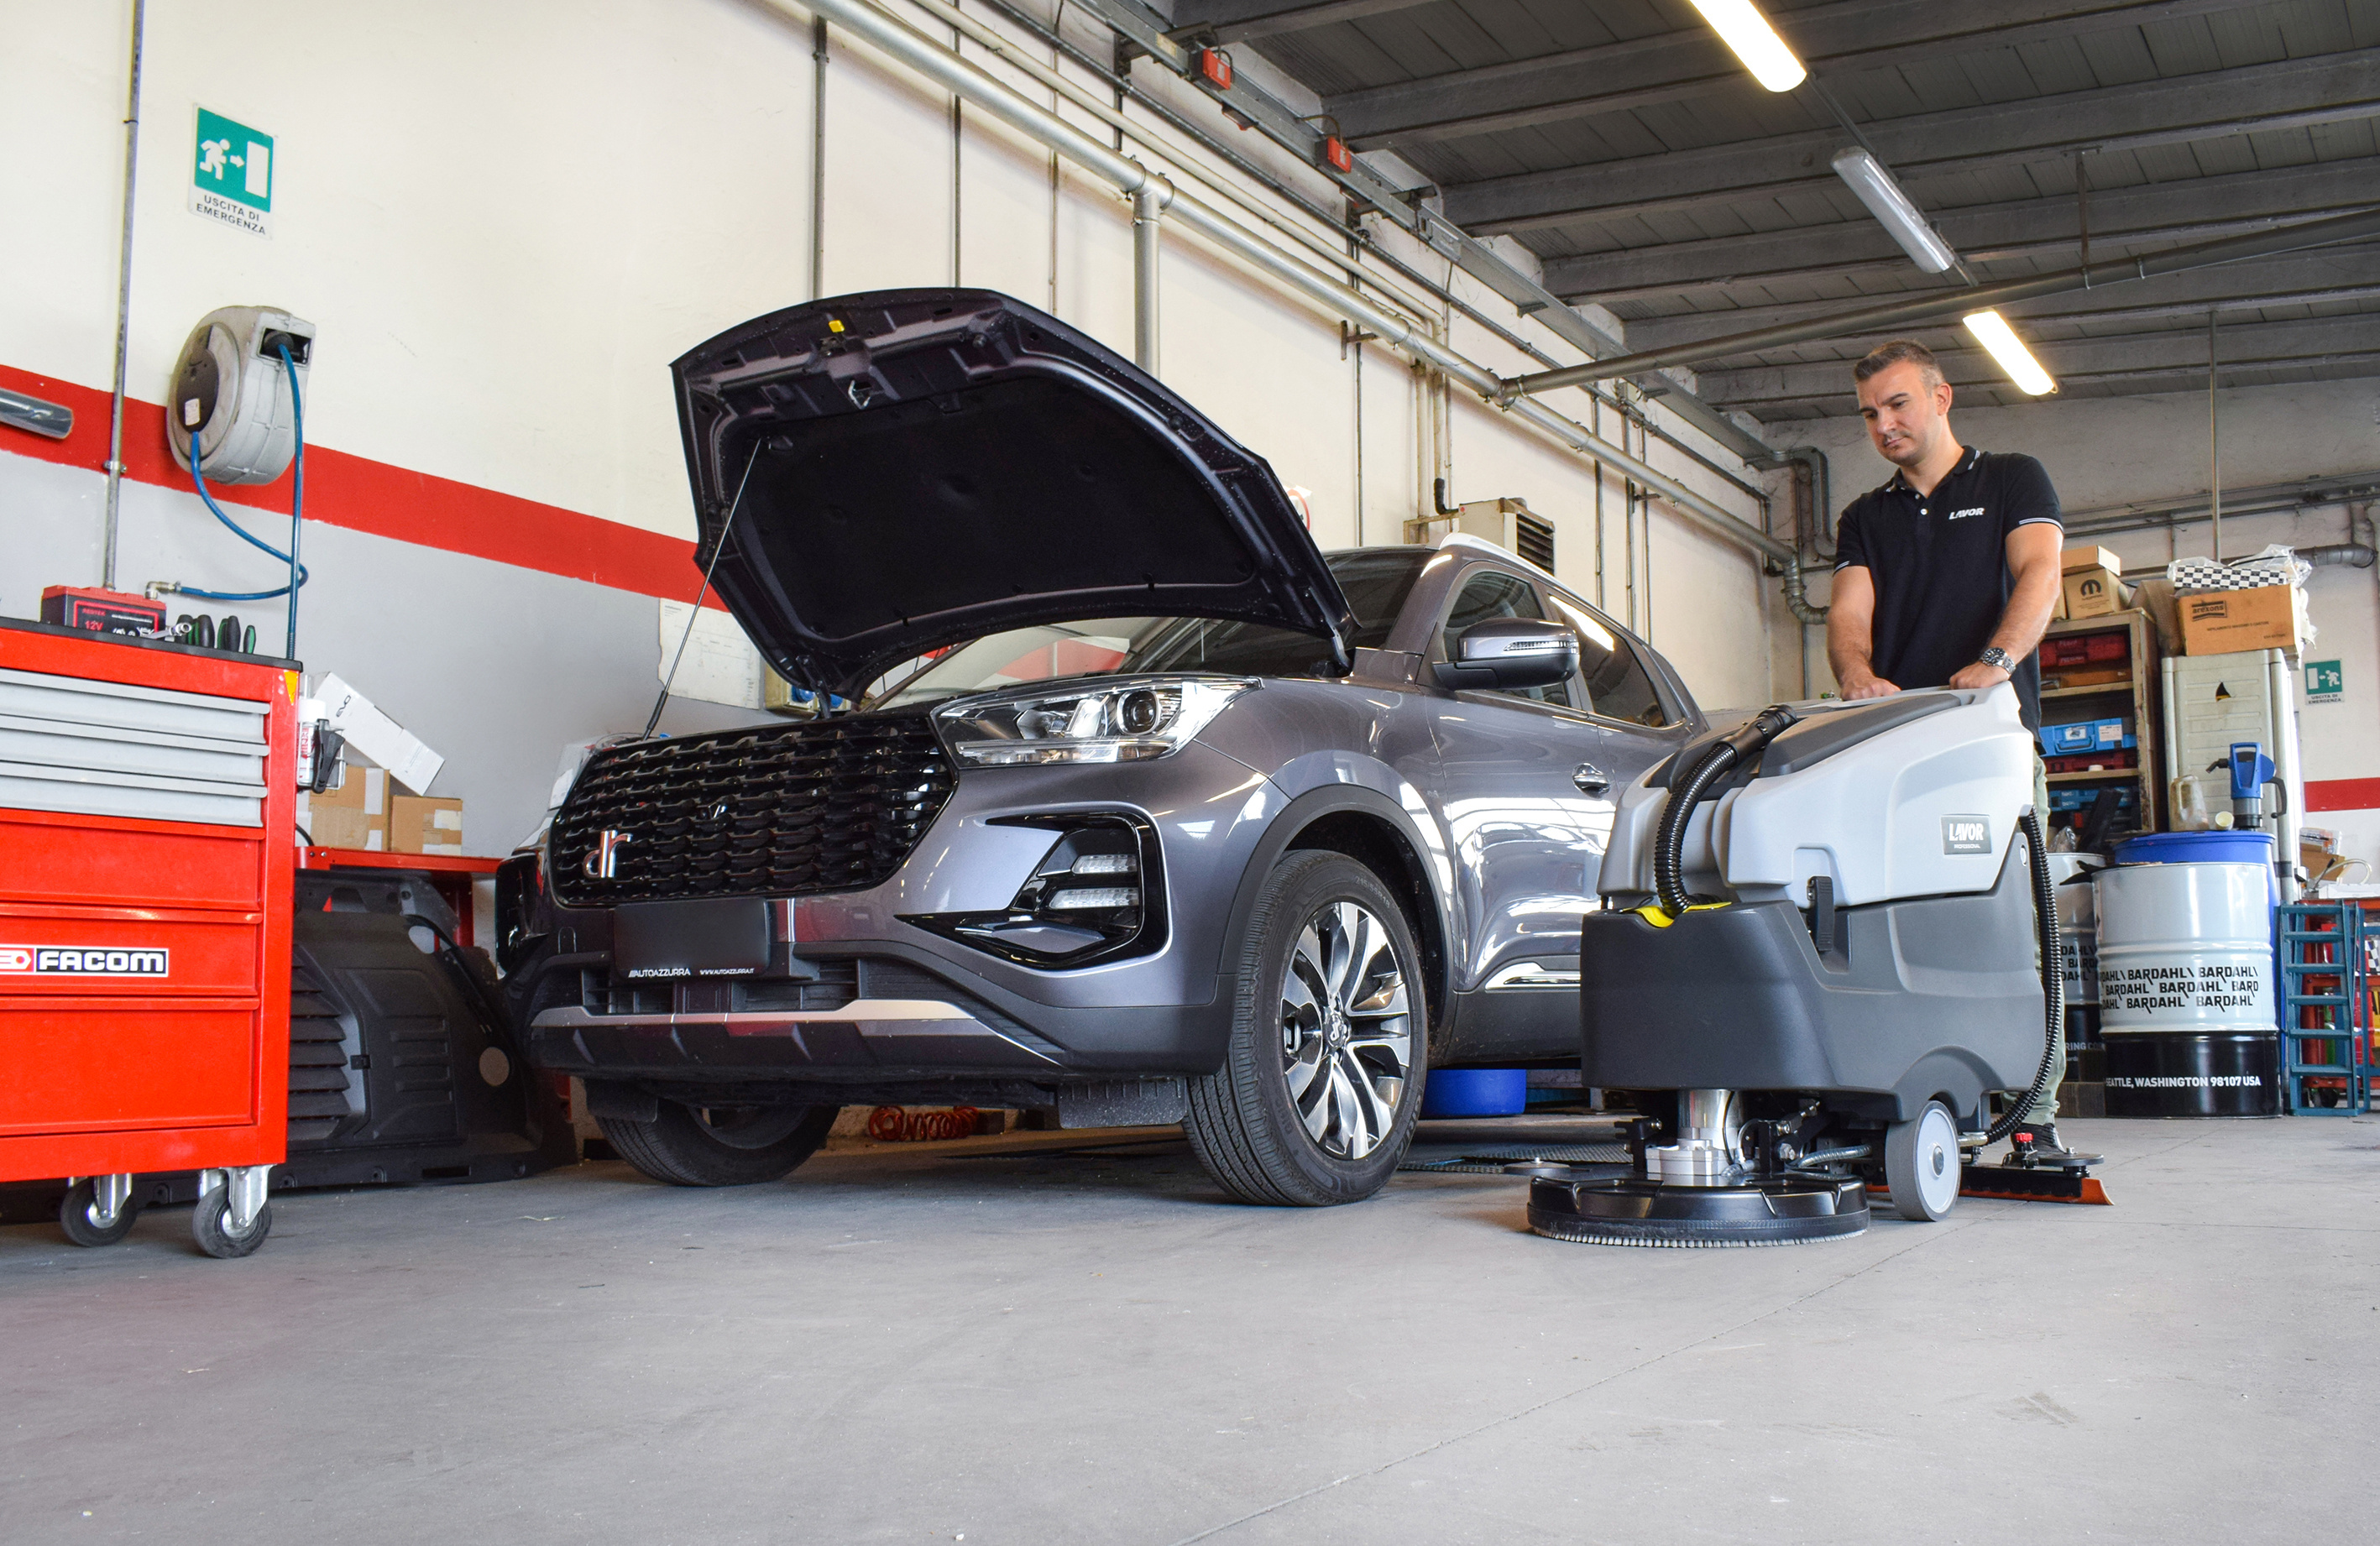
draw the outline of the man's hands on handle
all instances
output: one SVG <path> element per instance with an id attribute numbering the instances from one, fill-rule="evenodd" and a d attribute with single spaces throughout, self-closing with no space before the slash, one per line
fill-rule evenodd
<path id="1" fill-rule="evenodd" d="M 1873 577 L 1866 566 L 1854 564 L 1836 571 L 1828 618 L 1828 652 L 1841 696 L 1846 699 L 1868 699 L 1900 692 L 1900 686 L 1876 675 L 1872 669 L 1872 627 L 1876 596 Z"/>
<path id="2" fill-rule="evenodd" d="M 2061 583 L 2060 559 L 2063 533 L 2054 522 L 2039 522 L 2017 527 L 2006 539 L 2005 550 L 2011 580 L 2010 597 L 1989 643 L 2018 660 L 2036 647 L 2057 604 Z M 1835 573 L 1828 619 L 1828 651 L 1842 698 L 1854 700 L 1880 697 L 1901 691 L 1898 685 L 1876 675 L 1872 668 L 1873 627 L 1876 595 L 1872 574 L 1864 565 L 1852 564 Z M 1950 677 L 1948 686 L 1963 689 L 1987 689 L 2010 680 L 2010 670 L 1975 660 Z"/>

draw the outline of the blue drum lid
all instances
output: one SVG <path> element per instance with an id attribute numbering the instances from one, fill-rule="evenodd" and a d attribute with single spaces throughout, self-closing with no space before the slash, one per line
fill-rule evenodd
<path id="1" fill-rule="evenodd" d="M 2114 862 L 2119 864 L 2200 863 L 2271 864 L 2274 861 L 2274 838 L 2264 831 L 2207 830 L 2148 834 L 2125 839 L 2115 846 Z"/>

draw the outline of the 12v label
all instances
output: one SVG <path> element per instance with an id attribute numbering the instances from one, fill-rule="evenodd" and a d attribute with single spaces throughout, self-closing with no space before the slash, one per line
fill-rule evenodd
<path id="1" fill-rule="evenodd" d="M 0 974 L 122 977 L 164 977 L 169 974 L 169 950 L 163 948 L 128 948 L 106 947 L 71 947 L 0 945 Z"/>

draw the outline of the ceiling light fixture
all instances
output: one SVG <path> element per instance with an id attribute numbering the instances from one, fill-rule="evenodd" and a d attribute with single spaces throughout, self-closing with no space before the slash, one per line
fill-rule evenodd
<path id="1" fill-rule="evenodd" d="M 1962 321 L 1971 333 L 1986 349 L 2015 385 L 2028 395 L 2038 397 L 2057 391 L 2057 382 L 2037 361 L 2007 321 L 1996 310 L 1988 309 L 1967 315 Z"/>
<path id="2" fill-rule="evenodd" d="M 1854 148 L 1842 151 L 1832 159 L 1832 168 L 1923 271 L 1939 273 L 1958 261 L 1958 254 L 1942 239 L 1881 163 L 1865 150 Z"/>
<path id="3" fill-rule="evenodd" d="M 1772 92 L 1784 92 L 1798 87 L 1807 76 L 1804 66 L 1751 0 L 1691 0 L 1692 4 L 1760 84 Z"/>

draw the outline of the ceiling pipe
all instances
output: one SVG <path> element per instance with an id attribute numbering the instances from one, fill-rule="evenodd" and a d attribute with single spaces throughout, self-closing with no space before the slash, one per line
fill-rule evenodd
<path id="1" fill-rule="evenodd" d="M 2298 223 L 2130 259 L 2105 260 L 2046 275 L 1961 290 L 1931 292 L 1909 299 L 1517 377 L 1506 388 L 1513 393 L 1532 393 L 1657 369 L 1690 365 L 1810 341 L 1830 339 L 1976 311 L 2018 301 L 2195 270 L 2242 259 L 2277 255 L 2380 236 L 2380 206 L 2349 215 Z"/>
<path id="2" fill-rule="evenodd" d="M 1436 343 L 1416 326 L 1279 248 L 1188 192 L 1175 189 L 1169 213 L 1174 221 L 1363 329 L 1420 363 L 1467 387 L 1485 401 L 1572 449 L 1608 464 L 1663 497 L 1679 514 L 1712 535 L 1790 565 L 1796 556 L 1788 547 L 1621 448 L 1536 402 L 1507 395 L 1506 382 L 1494 372 Z M 1132 196 L 1162 180 L 1136 160 L 1118 154 L 867 0 L 802 0 L 804 9 L 827 18 L 941 86 Z"/>

